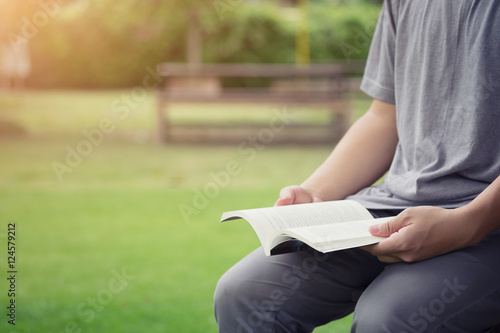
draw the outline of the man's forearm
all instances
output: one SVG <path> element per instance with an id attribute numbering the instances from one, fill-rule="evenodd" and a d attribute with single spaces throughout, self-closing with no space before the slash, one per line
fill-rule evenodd
<path id="1" fill-rule="evenodd" d="M 473 242 L 479 241 L 490 233 L 500 228 L 500 176 L 492 183 L 470 203 L 456 210 L 463 212 L 462 213 L 466 216 L 475 235 L 474 234 Z"/>
<path id="2" fill-rule="evenodd" d="M 388 169 L 392 161 L 398 140 L 396 125 L 395 105 L 374 100 L 368 112 L 363 116 L 352 126 L 327 159 L 302 185 L 311 193 L 322 200 L 338 200 L 350 195 L 371 184 L 381 177 Z"/>

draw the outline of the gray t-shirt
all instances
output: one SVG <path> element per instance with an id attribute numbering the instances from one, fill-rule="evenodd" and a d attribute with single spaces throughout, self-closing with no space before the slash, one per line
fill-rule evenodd
<path id="1" fill-rule="evenodd" d="M 457 207 L 468 203 L 488 186 L 500 173 L 500 0 L 389 0 L 384 3 L 378 24 L 373 39 L 361 89 L 373 98 L 396 105 L 399 141 L 393 162 L 383 184 L 365 189 L 350 198 L 359 201 L 369 208 L 402 208 L 419 205 L 432 205 L 444 207 Z"/>

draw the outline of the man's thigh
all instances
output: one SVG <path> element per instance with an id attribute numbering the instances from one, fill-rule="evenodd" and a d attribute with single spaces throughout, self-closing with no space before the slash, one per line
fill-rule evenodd
<path id="1" fill-rule="evenodd" d="M 260 247 L 232 267 L 220 280 L 215 293 L 215 314 L 221 332 L 310 332 L 316 327 L 342 317 L 352 312 L 359 297 L 363 291 L 383 269 L 384 265 L 369 253 L 359 249 L 348 250 L 325 254 L 314 251 L 307 251 L 266 257 Z"/>
<path id="2" fill-rule="evenodd" d="M 353 332 L 485 332 L 500 322 L 500 231 L 496 231 L 476 245 L 417 263 L 405 263 L 389 265 L 384 270 L 363 293 L 355 310 Z"/>

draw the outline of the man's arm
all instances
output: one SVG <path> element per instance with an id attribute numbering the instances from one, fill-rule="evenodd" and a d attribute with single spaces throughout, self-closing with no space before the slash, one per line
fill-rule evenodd
<path id="1" fill-rule="evenodd" d="M 322 165 L 300 186 L 293 186 L 285 187 L 281 192 L 276 205 L 282 205 L 327 200 L 338 200 L 355 193 L 361 189 L 371 185 L 387 171 L 392 161 L 398 140 L 396 125 L 396 111 L 394 105 L 374 100 L 366 114 L 355 122 Z"/>
<path id="2" fill-rule="evenodd" d="M 454 209 L 446 209 L 426 206 L 410 208 L 388 222 L 371 228 L 370 232 L 374 235 L 388 238 L 376 245 L 365 248 L 384 262 L 397 262 L 401 261 L 412 262 L 422 260 L 446 253 L 475 244 L 492 232 L 500 228 L 500 176 L 470 203 L 462 207 Z"/>

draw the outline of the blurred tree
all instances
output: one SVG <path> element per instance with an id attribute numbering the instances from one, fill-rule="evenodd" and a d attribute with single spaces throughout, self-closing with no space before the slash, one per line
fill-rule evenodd
<path id="1" fill-rule="evenodd" d="M 34 87 L 99 88 L 130 87 L 141 83 L 144 76 L 162 62 L 182 62 L 188 60 L 195 62 L 268 63 L 294 63 L 296 23 L 286 19 L 288 12 L 273 1 L 254 3 L 238 0 L 216 0 L 212 1 L 192 0 L 122 0 L 119 6 L 111 0 L 23 0 L 22 4 L 35 1 L 35 11 L 18 13 L 14 21 L 19 24 L 24 17 L 37 25 L 37 34 L 29 39 L 32 56 L 32 73 L 27 83 Z M 310 56 L 312 62 L 340 59 L 363 59 L 368 51 L 368 45 L 380 5 L 333 5 L 329 3 L 320 4 L 315 0 L 309 2 Z M 32 19 L 42 4 L 60 3 L 60 9 L 42 26 Z M 0 20 L 4 31 L 20 34 L 22 27 L 10 28 L 6 20 Z M 198 24 L 197 33 L 190 33 L 189 18 L 193 10 L 197 13 L 191 18 Z M 15 17 L 2 10 L 5 3 L 14 0 L 0 0 L 0 14 L 4 17 Z"/>
<path id="2" fill-rule="evenodd" d="M 296 29 L 296 41 L 295 45 L 296 51 L 296 63 L 301 64 L 310 64 L 310 36 L 309 21 L 310 19 L 308 11 L 309 11 L 309 0 L 297 0 L 297 4 L 299 11 L 299 16 Z"/>
<path id="3" fill-rule="evenodd" d="M 185 19 L 189 23 L 186 44 L 187 49 L 186 52 L 186 61 L 189 63 L 201 63 L 203 58 L 203 54 L 202 31 L 201 27 L 200 16 L 211 8 L 211 3 L 203 0 L 172 0 L 172 5 Z"/>

